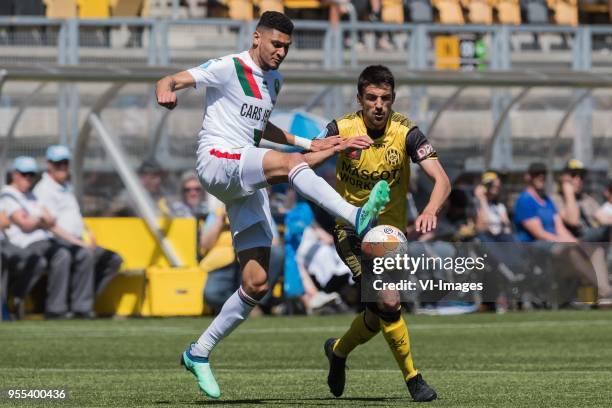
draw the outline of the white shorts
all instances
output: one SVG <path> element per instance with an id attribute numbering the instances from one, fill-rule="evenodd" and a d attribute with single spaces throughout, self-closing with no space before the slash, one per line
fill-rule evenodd
<path id="1" fill-rule="evenodd" d="M 263 158 L 269 149 L 259 148 L 252 146 L 237 149 L 233 149 L 220 146 L 202 146 L 198 149 L 197 172 L 201 183 L 208 192 L 216 197 L 226 205 L 234 246 L 237 252 L 247 249 L 258 247 L 270 247 L 273 235 L 272 230 L 273 223 L 269 203 L 268 195 L 264 188 L 268 186 L 263 169 Z"/>

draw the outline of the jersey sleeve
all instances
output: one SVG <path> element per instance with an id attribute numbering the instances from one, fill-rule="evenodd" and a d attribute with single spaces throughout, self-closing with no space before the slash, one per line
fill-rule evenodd
<path id="1" fill-rule="evenodd" d="M 336 121 L 337 120 L 333 120 L 327 124 L 325 128 L 322 132 L 322 137 L 337 136 L 340 134 L 338 125 Z"/>
<path id="2" fill-rule="evenodd" d="M 435 159 L 438 157 L 436 152 L 425 136 L 417 126 L 408 131 L 406 138 L 406 146 L 407 152 L 411 159 L 415 163 L 419 163 L 424 160 L 429 159 Z"/>
<path id="3" fill-rule="evenodd" d="M 196 84 L 195 88 L 199 88 L 203 86 L 208 87 L 221 87 L 227 84 L 232 74 L 233 66 L 231 59 L 227 58 L 219 58 L 217 59 L 212 59 L 197 67 L 189 69 L 188 71 L 193 77 Z"/>

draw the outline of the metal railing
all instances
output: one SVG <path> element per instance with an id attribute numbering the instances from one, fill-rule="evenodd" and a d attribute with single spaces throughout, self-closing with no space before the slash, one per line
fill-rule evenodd
<path id="1" fill-rule="evenodd" d="M 612 57 L 607 58 L 605 51 L 593 50 L 594 38 L 612 35 L 612 26 L 590 26 L 522 25 L 518 26 L 482 25 L 396 24 L 354 22 L 344 22 L 334 26 L 324 21 L 310 21 L 295 20 L 294 48 L 288 60 L 325 68 L 355 67 L 382 58 L 397 66 L 419 69 L 432 68 L 435 57 L 431 41 L 438 35 L 472 35 L 485 40 L 489 53 L 486 66 L 491 69 L 507 69 L 515 65 L 526 67 L 534 55 L 525 45 L 541 46 L 548 54 L 548 59 L 555 61 L 560 59 L 568 68 L 584 70 L 591 68 L 594 54 L 612 67 Z M 189 65 L 207 58 L 248 48 L 256 22 L 222 19 L 182 20 L 178 19 L 162 20 L 131 18 L 114 18 L 99 20 L 63 20 L 32 17 L 0 17 L 0 64 L 20 62 L 24 63 L 93 64 L 99 63 L 163 65 Z M 393 52 L 378 51 L 374 48 L 361 51 L 356 48 L 361 32 L 370 35 L 386 33 L 401 40 L 396 42 Z M 531 43 L 525 43 L 531 37 Z"/>

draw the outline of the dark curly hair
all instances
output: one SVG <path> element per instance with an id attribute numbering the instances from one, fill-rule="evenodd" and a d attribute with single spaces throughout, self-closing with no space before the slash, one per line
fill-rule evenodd
<path id="1" fill-rule="evenodd" d="M 271 29 L 275 29 L 285 34 L 290 35 L 292 34 L 294 27 L 293 23 L 285 14 L 275 11 L 267 11 L 262 14 L 258 23 L 257 28 L 263 27 Z"/>

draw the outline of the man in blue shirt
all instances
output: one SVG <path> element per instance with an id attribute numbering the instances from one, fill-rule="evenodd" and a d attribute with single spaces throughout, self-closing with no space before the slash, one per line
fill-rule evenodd
<path id="1" fill-rule="evenodd" d="M 527 183 L 527 188 L 521 193 L 516 202 L 514 210 L 514 219 L 516 226 L 518 239 L 523 242 L 543 241 L 552 242 L 564 242 L 568 243 L 577 242 L 575 237 L 570 233 L 564 225 L 552 201 L 545 193 L 546 171 L 546 166 L 542 163 L 537 162 L 530 165 L 525 175 L 525 179 Z"/>

